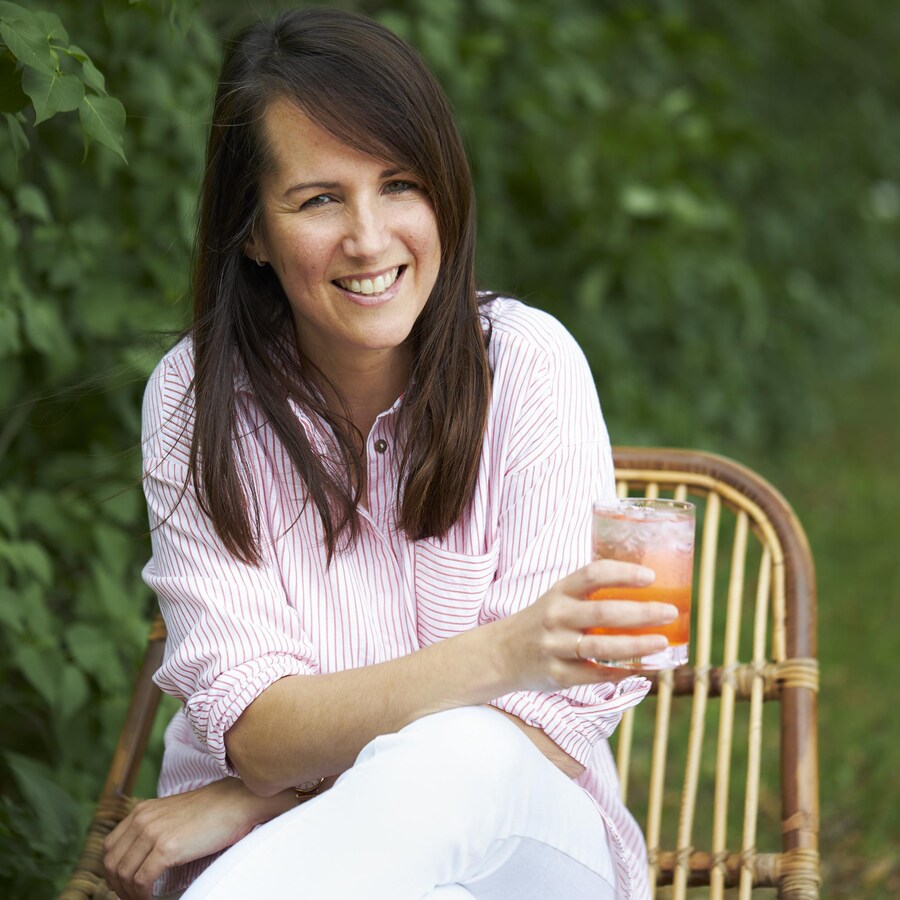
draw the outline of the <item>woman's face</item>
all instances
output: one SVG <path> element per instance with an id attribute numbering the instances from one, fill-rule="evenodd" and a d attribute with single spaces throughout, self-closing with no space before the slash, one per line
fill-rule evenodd
<path id="1" fill-rule="evenodd" d="M 413 176 L 390 162 L 367 155 L 345 145 L 289 102 L 280 98 L 267 108 L 263 129 L 276 166 L 262 181 L 262 225 L 247 246 L 247 255 L 273 266 L 292 308 L 298 342 L 305 355 L 331 377 L 346 371 L 373 370 L 405 360 L 401 347 L 425 304 L 436 281 L 440 263 L 440 245 L 436 217 L 428 196 Z"/>

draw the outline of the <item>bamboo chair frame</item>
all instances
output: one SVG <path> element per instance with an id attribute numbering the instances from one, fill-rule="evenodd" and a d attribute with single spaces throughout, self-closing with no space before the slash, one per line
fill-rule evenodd
<path id="1" fill-rule="evenodd" d="M 652 677 L 651 696 L 656 699 L 626 713 L 616 735 L 616 761 L 624 798 L 640 784 L 648 793 L 645 827 L 649 853 L 652 895 L 681 900 L 700 892 L 714 900 L 728 895 L 747 900 L 763 889 L 787 900 L 818 900 L 819 894 L 816 603 L 813 563 L 804 532 L 785 499 L 758 474 L 726 458 L 696 451 L 618 447 L 614 449 L 618 495 L 673 496 L 698 502 L 703 512 L 697 553 L 698 573 L 694 593 L 695 619 L 691 652 L 694 664 Z M 80 860 L 60 900 L 116 900 L 103 879 L 102 840 L 136 802 L 131 795 L 161 697 L 151 678 L 163 659 L 166 632 L 160 616 L 153 624 L 131 703 Z M 664 846 L 661 837 L 667 807 L 665 781 L 675 713 L 689 707 L 690 719 L 674 846 Z M 746 774 L 739 849 L 728 845 L 728 820 L 736 714 L 742 701 L 748 709 Z M 777 852 L 756 851 L 761 783 L 771 791 L 773 781 L 780 781 L 781 817 Z M 724 634 L 714 634 L 718 549 L 722 516 L 734 516 L 731 562 L 727 575 Z M 765 703 L 780 703 L 778 751 L 780 773 L 762 770 Z M 701 783 L 712 793 L 712 840 L 703 850 L 693 845 L 696 814 L 704 796 Z M 649 771 L 632 751 L 637 721 L 653 715 Z M 760 544 L 753 608 L 744 602 L 748 542 Z M 752 621 L 751 659 L 740 660 L 741 616 Z M 707 726 L 718 699 L 718 739 L 710 750 Z"/>

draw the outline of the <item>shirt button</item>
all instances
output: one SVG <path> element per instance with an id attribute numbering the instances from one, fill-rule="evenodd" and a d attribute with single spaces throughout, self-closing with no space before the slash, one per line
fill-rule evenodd
<path id="1" fill-rule="evenodd" d="M 374 442 L 374 448 L 377 453 L 382 454 L 386 451 L 387 447 L 387 443 L 384 439 L 380 439 Z"/>

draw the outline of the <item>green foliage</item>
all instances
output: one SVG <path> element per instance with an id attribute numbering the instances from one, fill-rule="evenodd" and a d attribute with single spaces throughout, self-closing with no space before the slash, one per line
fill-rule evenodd
<path id="1" fill-rule="evenodd" d="M 830 427 L 828 395 L 819 388 L 822 363 L 851 375 L 869 363 L 867 328 L 883 306 L 897 301 L 890 287 L 896 274 L 898 138 L 896 120 L 886 109 L 896 68 L 883 68 L 898 22 L 874 4 L 790 3 L 776 11 L 760 4 L 617 2 L 598 5 L 589 2 L 539 3 L 408 1 L 368 6 L 423 51 L 453 97 L 474 159 L 480 212 L 480 270 L 485 285 L 522 294 L 568 323 L 592 362 L 611 429 L 618 441 L 733 447 L 764 446 Z M 877 68 L 864 55 L 869 44 L 882 49 Z"/>
<path id="2" fill-rule="evenodd" d="M 193 208 L 211 80 L 218 56 L 217 42 L 203 26 L 186 32 L 168 9 L 123 3 L 84 5 L 54 2 L 55 14 L 0 2 L 0 96 L 6 124 L 0 143 L 0 390 L 0 673 L 6 755 L 0 766 L 0 880 L 3 896 L 49 896 L 72 862 L 121 724 L 154 603 L 139 574 L 148 555 L 147 522 L 139 487 L 139 422 L 142 389 L 166 339 L 161 333 L 181 326 Z M 79 29 L 76 45 L 62 24 Z"/>
<path id="3" fill-rule="evenodd" d="M 25 122 L 26 95 L 31 100 L 34 116 L 32 124 L 36 125 L 60 113 L 78 111 L 86 143 L 90 137 L 125 158 L 121 147 L 126 114 L 120 101 L 107 95 L 104 77 L 84 50 L 69 41 L 68 33 L 57 15 L 46 11 L 30 11 L 13 3 L 3 1 L 0 5 L 0 32 L 7 56 L 3 73 L 3 111 L 12 128 Z M 20 157 L 29 144 L 20 127 L 16 155 Z M 13 67 L 10 56 L 19 64 Z"/>
<path id="4" fill-rule="evenodd" d="M 26 897 L 36 896 L 38 876 L 46 883 L 65 874 L 65 860 L 75 857 L 80 850 L 80 837 L 86 825 L 82 811 L 68 792 L 59 786 L 55 773 L 46 765 L 20 754 L 6 753 L 5 760 L 13 776 L 23 803 L 4 795 L 0 809 L 0 869 L 4 874 L 7 896 Z M 27 847 L 27 855 L 21 852 L 21 847 Z"/>
<path id="5" fill-rule="evenodd" d="M 775 5 L 593 0 L 347 0 L 342 4 L 374 15 L 418 46 L 452 97 L 474 165 L 479 206 L 479 269 L 483 286 L 517 294 L 556 313 L 573 331 L 591 359 L 614 441 L 717 446 L 744 459 L 765 459 L 833 429 L 832 385 L 867 373 L 872 333 L 897 296 L 900 146 L 896 93 L 900 17 L 875 1 L 797 0 Z M 18 897 L 49 896 L 70 863 L 117 735 L 154 602 L 139 577 L 149 549 L 139 483 L 139 412 L 144 381 L 186 314 L 187 272 L 208 105 L 222 37 L 240 21 L 275 8 L 274 2 L 171 0 L 39 0 L 26 6 L 0 1 L 0 458 L 0 683 L 5 754 L 0 765 L 0 894 Z M 152 789 L 152 763 L 139 789 Z"/>

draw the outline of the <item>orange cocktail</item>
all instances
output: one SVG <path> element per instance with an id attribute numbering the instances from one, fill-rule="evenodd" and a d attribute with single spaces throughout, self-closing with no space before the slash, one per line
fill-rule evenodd
<path id="1" fill-rule="evenodd" d="M 675 621 L 667 625 L 647 628 L 626 628 L 592 629 L 597 634 L 663 634 L 670 643 L 666 650 L 638 659 L 601 661 L 606 665 L 639 669 L 661 669 L 686 664 L 690 628 L 695 522 L 695 505 L 683 501 L 629 498 L 611 503 L 595 502 L 593 509 L 593 559 L 612 559 L 636 563 L 652 569 L 657 577 L 651 585 L 640 587 L 615 587 L 599 589 L 590 595 L 591 600 L 614 599 L 644 601 L 654 600 L 674 604 L 680 613 Z"/>

